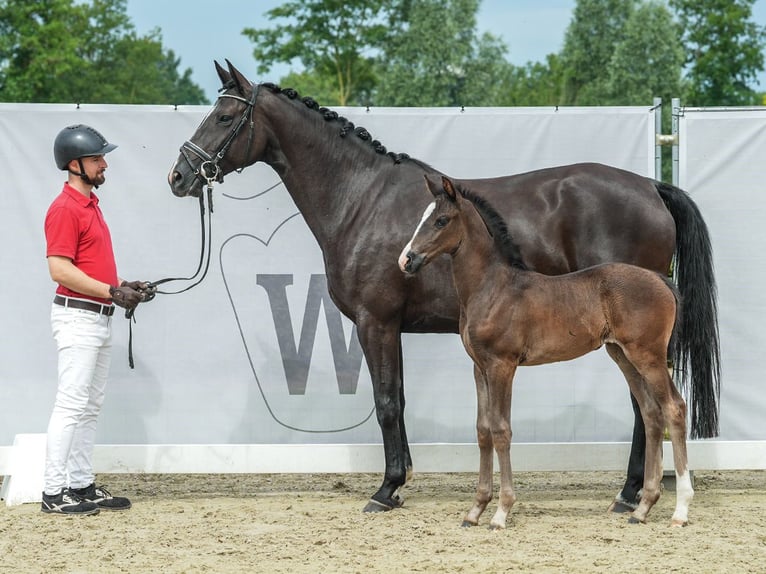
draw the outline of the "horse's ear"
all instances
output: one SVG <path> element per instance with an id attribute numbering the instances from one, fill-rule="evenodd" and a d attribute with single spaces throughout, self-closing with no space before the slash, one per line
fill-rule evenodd
<path id="1" fill-rule="evenodd" d="M 231 74 L 225 69 L 216 61 L 214 61 L 216 70 L 219 77 L 222 83 L 222 87 L 226 87 L 227 83 L 231 81 Z"/>
<path id="2" fill-rule="evenodd" d="M 445 176 L 442 176 L 442 186 L 444 191 L 453 202 L 456 201 L 456 191 L 451 180 Z"/>
<path id="3" fill-rule="evenodd" d="M 241 74 L 231 63 L 227 58 L 226 62 L 229 68 L 229 71 L 231 75 L 231 78 L 234 82 L 240 94 L 245 95 L 245 88 L 251 85 L 250 81 Z"/>
<path id="4" fill-rule="evenodd" d="M 435 197 L 443 193 L 443 188 L 430 179 L 427 174 L 423 174 L 425 179 L 427 187 L 431 194 Z"/>

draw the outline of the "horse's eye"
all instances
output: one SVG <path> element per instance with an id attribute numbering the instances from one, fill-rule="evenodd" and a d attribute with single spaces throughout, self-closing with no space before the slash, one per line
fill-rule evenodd
<path id="1" fill-rule="evenodd" d="M 232 120 L 233 120 L 233 116 L 229 115 L 220 115 L 218 119 L 218 123 L 227 125 L 231 124 Z"/>
<path id="2" fill-rule="evenodd" d="M 439 229 L 440 229 L 446 226 L 449 222 L 449 217 L 445 216 L 441 216 L 435 220 L 435 227 Z"/>

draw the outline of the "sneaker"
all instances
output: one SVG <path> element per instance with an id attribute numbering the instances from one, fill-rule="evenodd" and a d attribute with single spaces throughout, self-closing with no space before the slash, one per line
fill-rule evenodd
<path id="1" fill-rule="evenodd" d="M 129 499 L 122 497 L 116 497 L 111 495 L 105 487 L 97 487 L 93 483 L 85 488 L 77 489 L 70 488 L 69 491 L 79 498 L 85 501 L 96 504 L 98 508 L 105 510 L 116 510 L 118 511 L 130 509 L 132 505 Z"/>
<path id="2" fill-rule="evenodd" d="M 94 515 L 99 513 L 99 508 L 96 503 L 84 500 L 69 491 L 65 489 L 55 495 L 51 496 L 43 493 L 41 507 L 42 512 L 47 513 L 74 516 Z"/>

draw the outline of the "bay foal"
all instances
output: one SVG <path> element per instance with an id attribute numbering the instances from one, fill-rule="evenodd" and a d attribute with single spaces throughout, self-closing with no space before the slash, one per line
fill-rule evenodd
<path id="1" fill-rule="evenodd" d="M 670 430 L 677 484 L 677 502 L 671 525 L 684 527 L 688 522 L 688 508 L 693 492 L 687 465 L 686 430 L 686 405 L 667 371 L 667 356 L 679 311 L 678 297 L 672 285 L 658 273 L 630 265 L 618 263 L 600 265 L 565 275 L 547 276 L 527 270 L 502 218 L 484 199 L 442 177 L 440 184 L 426 176 L 427 185 L 435 200 L 426 209 L 413 236 L 398 258 L 400 270 L 413 275 L 441 254 L 449 254 L 460 307 L 459 330 L 463 344 L 474 363 L 478 405 L 477 432 L 480 455 L 479 481 L 474 504 L 464 518 L 463 526 L 476 525 L 492 497 L 493 446 L 500 465 L 499 505 L 490 523 L 491 529 L 505 528 L 507 516 L 516 499 L 512 483 L 510 450 L 511 434 L 510 416 L 513 378 L 518 365 L 537 365 L 574 359 L 605 345 L 611 358 L 618 364 L 639 404 L 646 431 L 646 454 L 642 497 L 630 520 L 643 523 L 659 497 L 662 474 L 662 439 L 665 428 Z"/>

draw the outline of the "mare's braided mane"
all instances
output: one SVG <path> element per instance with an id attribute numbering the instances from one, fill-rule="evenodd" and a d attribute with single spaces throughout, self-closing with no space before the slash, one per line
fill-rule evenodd
<path id="1" fill-rule="evenodd" d="M 284 88 L 272 83 L 265 83 L 261 85 L 275 93 L 283 94 L 288 98 L 292 100 L 299 99 L 308 108 L 321 114 L 327 122 L 336 121 L 342 125 L 339 133 L 340 137 L 344 138 L 351 132 L 363 141 L 368 142 L 375 152 L 382 155 L 386 155 L 392 159 L 395 164 L 399 164 L 403 161 L 412 159 L 408 154 L 400 153 L 388 152 L 386 148 L 380 141 L 373 139 L 371 134 L 363 127 L 354 125 L 354 123 L 341 116 L 333 110 L 320 106 L 312 97 L 305 97 L 301 98 L 296 90 L 291 88 Z"/>

